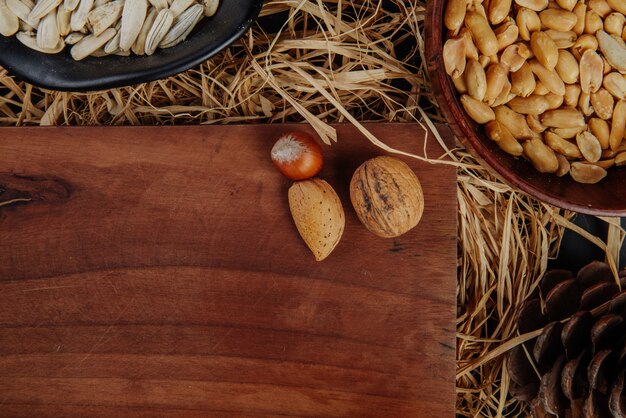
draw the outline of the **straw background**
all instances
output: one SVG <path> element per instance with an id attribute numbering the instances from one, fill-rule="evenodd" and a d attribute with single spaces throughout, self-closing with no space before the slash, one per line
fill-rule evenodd
<path id="1" fill-rule="evenodd" d="M 274 123 L 303 121 L 311 123 L 325 142 L 337 140 L 330 122 L 347 122 L 355 124 L 381 147 L 385 147 L 359 123 L 366 121 L 418 122 L 430 126 L 441 121 L 423 65 L 423 25 L 426 2 L 415 0 L 272 0 L 266 2 L 260 22 L 240 41 L 201 66 L 172 78 L 131 87 L 85 94 L 44 91 L 17 81 L 0 68 L 0 124 L 15 126 L 46 125 L 101 125 Z M 513 321 L 517 308 L 535 288 L 551 257 L 555 257 L 565 228 L 577 228 L 570 222 L 571 214 L 541 203 L 508 187 L 493 177 L 462 148 L 449 149 L 448 162 L 458 167 L 459 247 L 457 292 L 457 415 L 462 416 L 526 416 L 528 412 L 523 405 L 508 398 L 508 376 L 502 361 L 507 350 L 529 337 L 518 335 Z M 608 261 L 616 268 L 619 248 L 624 236 L 617 219 L 604 219 L 609 225 L 608 243 L 587 235 L 606 255 Z M 402 150 L 418 158 L 437 158 L 441 156 L 425 156 L 414 150 Z M 437 135 L 431 135 L 428 140 L 438 140 Z"/>

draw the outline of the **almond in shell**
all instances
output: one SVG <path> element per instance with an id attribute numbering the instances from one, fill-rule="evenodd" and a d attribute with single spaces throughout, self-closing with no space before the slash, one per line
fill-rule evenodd
<path id="1" fill-rule="evenodd" d="M 301 236 L 314 255 L 317 261 L 321 261 L 328 257 L 340 241 L 345 227 L 345 215 L 340 200 L 333 188 L 326 181 L 317 178 L 295 182 L 288 191 L 288 197 L 290 210 L 296 226 Z"/>

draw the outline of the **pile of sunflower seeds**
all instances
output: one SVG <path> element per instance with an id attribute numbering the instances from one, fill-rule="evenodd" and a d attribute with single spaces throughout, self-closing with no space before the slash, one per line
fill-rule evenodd
<path id="1" fill-rule="evenodd" d="M 184 41 L 202 18 L 213 16 L 219 5 L 220 0 L 37 0 L 0 0 L 0 34 L 8 37 L 15 35 L 18 40 L 26 46 L 43 53 L 54 54 L 63 51 L 66 46 L 71 46 L 71 56 L 78 61 L 90 56 L 122 55 L 127 56 L 133 53 L 137 55 L 151 55 L 159 48 L 170 48 Z"/>

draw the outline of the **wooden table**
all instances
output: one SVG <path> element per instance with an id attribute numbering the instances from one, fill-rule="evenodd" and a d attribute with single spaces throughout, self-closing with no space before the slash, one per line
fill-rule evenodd
<path id="1" fill-rule="evenodd" d="M 389 241 L 371 235 L 358 221 L 349 202 L 348 185 L 352 172 L 364 159 L 381 153 L 350 126 L 338 126 L 339 145 L 325 149 L 327 160 L 321 176 L 336 188 L 345 206 L 347 224 L 342 242 L 326 261 L 317 264 L 298 235 L 289 214 L 285 193 L 290 183 L 273 169 L 267 154 L 278 134 L 299 127 L 298 126 L 0 129 L 0 416 L 116 416 L 213 416 L 452 417 L 454 410 L 456 231 L 456 181 L 453 167 L 409 161 L 421 180 L 425 192 L 426 210 L 421 225 L 403 237 Z M 424 133 L 415 125 L 370 125 L 370 129 L 387 143 L 422 153 Z M 427 147 L 432 158 L 442 153 L 431 135 Z"/>

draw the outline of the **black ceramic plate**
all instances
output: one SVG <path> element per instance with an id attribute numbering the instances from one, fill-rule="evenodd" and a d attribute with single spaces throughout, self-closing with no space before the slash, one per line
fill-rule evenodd
<path id="1" fill-rule="evenodd" d="M 175 47 L 157 51 L 153 56 L 131 56 L 127 57 L 111 56 L 96 58 L 90 58 L 77 62 L 71 58 L 68 47 L 62 54 L 47 55 L 32 50 L 22 45 L 15 37 L 7 38 L 0 36 L 0 64 L 19 79 L 47 89 L 66 91 L 90 91 L 124 86 L 161 79 L 182 72 L 203 62 L 241 37 L 257 17 L 263 4 L 263 0 L 222 0 L 216 15 L 209 18 L 204 18 L 188 39 Z"/>

